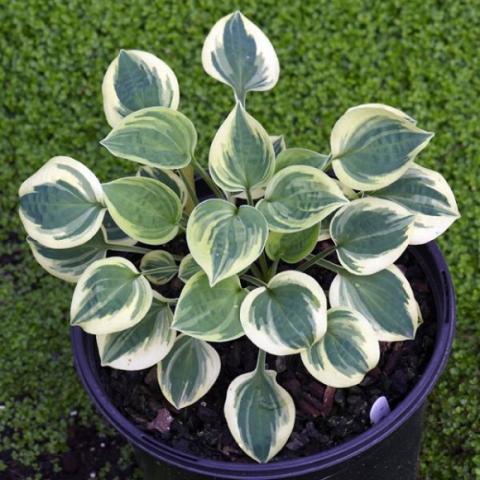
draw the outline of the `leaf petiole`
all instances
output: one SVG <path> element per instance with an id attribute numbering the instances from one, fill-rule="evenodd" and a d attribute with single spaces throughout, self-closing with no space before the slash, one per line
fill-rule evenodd
<path id="1" fill-rule="evenodd" d="M 255 370 L 257 374 L 260 373 L 264 373 L 265 371 L 266 356 L 266 352 L 264 351 L 265 350 L 259 349 L 256 366 Z"/>
<path id="2" fill-rule="evenodd" d="M 242 275 L 241 274 L 241 279 L 242 279 L 258 287 L 267 287 L 267 284 L 263 281 L 262 280 L 250 275 L 246 274 Z"/>
<path id="3" fill-rule="evenodd" d="M 347 272 L 344 268 L 339 265 L 324 259 L 317 259 L 316 264 L 324 268 L 333 272 L 341 274 Z"/>
<path id="4" fill-rule="evenodd" d="M 262 252 L 258 260 L 259 260 L 259 264 L 261 269 L 263 279 L 267 279 L 269 273 L 269 269 L 264 251 L 262 251 Z"/>
<path id="5" fill-rule="evenodd" d="M 297 268 L 298 271 L 304 271 L 306 270 L 318 262 L 318 261 L 327 257 L 336 250 L 337 246 L 334 246 L 326 250 L 320 252 L 315 255 L 311 255 L 308 260 L 299 266 Z"/>
<path id="6" fill-rule="evenodd" d="M 252 263 L 250 267 L 250 270 L 251 268 L 253 274 L 257 277 L 260 278 L 262 277 L 262 275 L 259 269 L 256 265 L 255 263 Z"/>
<path id="7" fill-rule="evenodd" d="M 268 274 L 269 280 L 277 273 L 278 265 L 279 265 L 279 261 L 278 259 L 273 261 L 269 270 Z"/>
<path id="8" fill-rule="evenodd" d="M 245 191 L 246 196 L 247 198 L 247 202 L 249 206 L 253 206 L 253 201 L 251 193 L 250 188 L 247 188 Z"/>
<path id="9" fill-rule="evenodd" d="M 202 178 L 212 191 L 218 198 L 224 199 L 226 197 L 225 196 L 218 186 L 214 183 L 212 179 L 202 166 L 195 160 L 192 160 L 192 161 L 194 167 L 198 172 Z"/>
<path id="10" fill-rule="evenodd" d="M 128 253 L 134 253 L 145 254 L 151 251 L 151 250 L 146 248 L 135 246 L 117 244 L 113 244 L 107 243 L 105 244 L 107 249 L 112 251 Z"/>

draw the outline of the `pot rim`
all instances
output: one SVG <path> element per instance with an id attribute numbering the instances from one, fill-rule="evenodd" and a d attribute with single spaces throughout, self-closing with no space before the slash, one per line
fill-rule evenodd
<path id="1" fill-rule="evenodd" d="M 389 436 L 406 422 L 424 403 L 427 397 L 437 382 L 448 360 L 455 332 L 455 294 L 450 274 L 446 263 L 437 244 L 433 241 L 424 245 L 408 247 L 410 251 L 423 269 L 432 292 L 437 316 L 438 327 L 432 356 L 423 374 L 415 386 L 387 417 L 361 434 L 333 448 L 305 457 L 264 464 L 248 463 L 237 463 L 207 459 L 179 451 L 142 431 L 116 409 L 110 401 L 94 372 L 96 366 L 90 363 L 86 350 L 87 341 L 93 344 L 93 340 L 78 327 L 70 328 L 75 367 L 83 385 L 93 403 L 106 420 L 132 444 L 158 460 L 198 474 L 217 476 L 221 478 L 246 478 L 267 479 L 293 478 L 340 464 L 371 448 Z"/>

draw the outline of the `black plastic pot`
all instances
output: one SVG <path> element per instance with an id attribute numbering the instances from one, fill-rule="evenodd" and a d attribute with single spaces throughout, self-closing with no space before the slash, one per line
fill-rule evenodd
<path id="1" fill-rule="evenodd" d="M 93 336 L 87 335 L 78 327 L 71 328 L 71 336 L 77 372 L 93 403 L 110 424 L 131 443 L 145 472 L 145 479 L 150 480 L 250 479 L 261 480 L 293 479 L 300 480 L 412 480 L 416 478 L 418 458 L 421 441 L 423 417 L 427 397 L 437 382 L 449 356 L 455 329 L 455 300 L 453 287 L 447 266 L 436 243 L 432 242 L 423 246 L 411 247 L 410 250 L 425 272 L 434 298 L 438 326 L 435 346 L 432 357 L 422 377 L 408 395 L 388 416 L 365 432 L 339 446 L 308 457 L 260 465 L 253 463 L 231 463 L 202 459 L 176 450 L 139 429 L 113 406 L 106 394 L 99 379 L 100 366 Z"/>

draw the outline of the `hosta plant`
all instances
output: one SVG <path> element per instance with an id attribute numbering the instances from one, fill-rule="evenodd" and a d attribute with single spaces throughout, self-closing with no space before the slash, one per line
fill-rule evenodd
<path id="1" fill-rule="evenodd" d="M 224 411 L 229 430 L 243 451 L 258 462 L 267 462 L 284 446 L 293 429 L 296 405 L 288 392 L 277 383 L 275 371 L 266 368 L 266 355 L 300 355 L 307 370 L 319 381 L 336 388 L 355 386 L 379 361 L 379 343 L 413 339 L 421 319 L 411 286 L 395 262 L 409 245 L 429 242 L 446 230 L 459 215 L 454 196 L 443 176 L 416 163 L 418 155 L 434 137 L 401 110 L 381 104 L 365 104 L 348 109 L 334 124 L 326 154 L 299 147 L 286 148 L 283 136 L 270 135 L 246 107 L 247 92 L 273 89 L 279 77 L 279 61 L 269 39 L 246 17 L 238 11 L 219 20 L 208 34 L 201 55 L 206 73 L 234 89 L 233 106 L 215 135 L 208 131 L 203 136 L 212 138 L 208 160 L 196 157 L 197 129 L 179 109 L 179 87 L 173 71 L 155 55 L 140 50 L 122 50 L 107 69 L 102 86 L 105 114 L 112 131 L 99 143 L 113 155 L 134 162 L 136 173 L 103 184 L 84 164 L 65 156 L 54 157 L 20 186 L 20 213 L 34 257 L 50 273 L 75 285 L 71 307 L 71 324 L 95 336 L 102 365 L 124 370 L 141 370 L 157 365 L 158 383 L 165 398 L 179 410 L 197 401 L 207 393 L 221 373 L 220 357 L 212 343 L 232 341 L 245 335 L 259 349 L 256 368 L 237 377 L 227 390 Z M 336 273 L 327 295 L 308 269 L 314 265 Z M 177 298 L 168 298 L 158 292 L 178 277 L 185 286 Z M 179 255 L 169 250 L 177 237 L 185 237 L 189 252 Z M 210 188 L 210 194 L 198 199 L 194 174 Z M 331 249 L 316 248 L 319 239 L 330 239 Z M 129 260 L 118 255 L 130 251 Z"/>

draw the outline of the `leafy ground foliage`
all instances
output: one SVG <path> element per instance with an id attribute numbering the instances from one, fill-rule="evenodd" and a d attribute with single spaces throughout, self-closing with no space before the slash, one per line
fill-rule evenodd
<path id="1" fill-rule="evenodd" d="M 216 20 L 239 7 L 237 2 L 208 0 L 164 1 L 106 1 L 0 0 L 0 186 L 0 262 L 1 270 L 0 293 L 0 477 L 17 479 L 7 470 L 28 471 L 33 479 L 43 460 L 49 458 L 54 468 L 61 468 L 69 431 L 79 425 L 94 425 L 105 440 L 113 434 L 94 413 L 73 371 L 68 333 L 68 310 L 72 288 L 45 274 L 30 255 L 16 211 L 18 185 L 53 155 L 66 154 L 86 163 L 104 181 L 133 171 L 135 165 L 112 157 L 97 144 L 109 131 L 101 106 L 101 83 L 104 71 L 121 47 L 150 50 L 167 62 L 176 73 L 181 87 L 181 110 L 200 127 L 200 157 L 206 158 L 210 141 L 232 103 L 229 90 L 203 73 L 200 58 L 203 39 Z M 458 295 L 458 332 L 451 362 L 431 399 L 421 465 L 422 479 L 442 480 L 480 478 L 479 414 L 480 286 L 475 280 L 479 257 L 480 207 L 477 196 L 480 161 L 478 31 L 480 27 L 480 6 L 476 0 L 445 2 L 430 0 L 347 1 L 305 0 L 299 1 L 243 0 L 241 10 L 263 28 L 277 50 L 282 70 L 279 84 L 273 91 L 249 96 L 250 110 L 272 134 L 284 133 L 288 146 L 301 146 L 328 153 L 328 133 L 336 118 L 349 106 L 373 101 L 394 105 L 415 116 L 422 127 L 437 133 L 429 148 L 421 157 L 421 164 L 438 170 L 446 177 L 457 196 L 462 217 L 439 242 L 450 263 Z M 120 451 L 120 466 L 126 469 L 133 460 L 128 448 Z M 95 470 L 97 478 L 113 478 L 108 463 Z"/>

